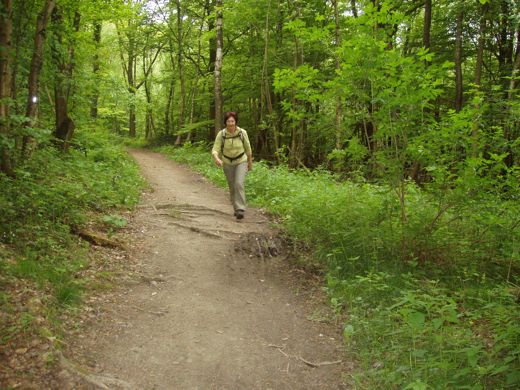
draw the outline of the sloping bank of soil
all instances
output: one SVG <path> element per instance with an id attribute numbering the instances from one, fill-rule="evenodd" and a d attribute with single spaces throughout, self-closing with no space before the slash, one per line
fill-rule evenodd
<path id="1" fill-rule="evenodd" d="M 236 222 L 232 215 L 227 194 L 191 171 L 173 163 L 160 154 L 135 149 L 131 153 L 141 167 L 142 173 L 154 190 L 146 193 L 132 223 L 132 281 L 118 288 L 110 303 L 106 302 L 95 309 L 97 314 L 69 342 L 63 353 L 61 379 L 63 388 L 164 389 L 344 389 L 349 365 L 345 360 L 338 326 L 318 321 L 323 306 L 313 294 L 319 289 L 315 284 L 298 281 L 299 272 L 287 266 L 284 256 L 277 256 L 281 249 L 273 237 L 274 231 L 266 217 L 260 211 L 249 209 L 243 222 Z"/>

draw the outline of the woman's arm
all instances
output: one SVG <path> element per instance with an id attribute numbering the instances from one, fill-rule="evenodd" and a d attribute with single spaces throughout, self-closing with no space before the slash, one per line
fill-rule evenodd
<path id="1" fill-rule="evenodd" d="M 222 143 L 222 135 L 220 131 L 219 131 L 216 137 L 212 150 L 212 157 L 215 163 L 218 167 L 222 167 L 222 161 L 219 157 L 221 147 Z"/>
<path id="2" fill-rule="evenodd" d="M 251 171 L 253 167 L 253 158 L 252 154 L 248 154 L 250 155 L 247 155 L 248 163 L 248 171 Z"/>
<path id="3" fill-rule="evenodd" d="M 253 157 L 252 150 L 247 132 L 243 130 L 242 130 L 244 133 L 244 147 L 247 158 L 248 164 L 248 171 L 251 171 L 253 166 Z"/>
<path id="4" fill-rule="evenodd" d="M 212 154 L 213 159 L 215 163 L 218 167 L 221 167 L 222 165 L 222 160 L 219 158 L 218 153 L 219 152 L 213 151 Z"/>

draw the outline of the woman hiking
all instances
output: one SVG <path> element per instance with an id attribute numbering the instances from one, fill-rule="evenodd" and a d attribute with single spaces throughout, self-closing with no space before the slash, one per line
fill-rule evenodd
<path id="1" fill-rule="evenodd" d="M 223 115 L 226 127 L 218 132 L 212 150 L 212 156 L 217 166 L 222 167 L 227 180 L 230 193 L 230 199 L 234 209 L 234 214 L 237 220 L 243 219 L 246 207 L 246 201 L 244 185 L 247 172 L 252 170 L 253 160 L 250 142 L 246 131 L 237 126 L 238 118 L 236 112 L 227 112 Z"/>

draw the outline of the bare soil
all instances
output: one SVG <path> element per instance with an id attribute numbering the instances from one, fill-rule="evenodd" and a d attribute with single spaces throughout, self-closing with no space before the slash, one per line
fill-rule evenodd
<path id="1" fill-rule="evenodd" d="M 88 320 L 69 336 L 60 359 L 59 388 L 68 389 L 347 389 L 346 378 L 350 365 L 346 360 L 340 334 L 340 325 L 334 321 L 324 303 L 319 281 L 289 263 L 275 227 L 261 210 L 248 209 L 244 220 L 237 222 L 233 216 L 227 193 L 191 171 L 170 161 L 160 154 L 142 150 L 131 150 L 131 154 L 139 164 L 143 174 L 153 189 L 143 195 L 142 202 L 133 218 L 129 234 L 128 276 L 109 298 L 95 306 Z"/>

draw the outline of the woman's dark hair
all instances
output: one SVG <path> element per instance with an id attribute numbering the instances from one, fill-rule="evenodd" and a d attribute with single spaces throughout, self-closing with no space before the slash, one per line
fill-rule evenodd
<path id="1" fill-rule="evenodd" d="M 232 111 L 230 112 L 226 112 L 224 115 L 224 123 L 226 123 L 229 118 L 232 117 L 235 119 L 235 122 L 238 122 L 238 116 L 236 112 L 232 112 Z"/>

